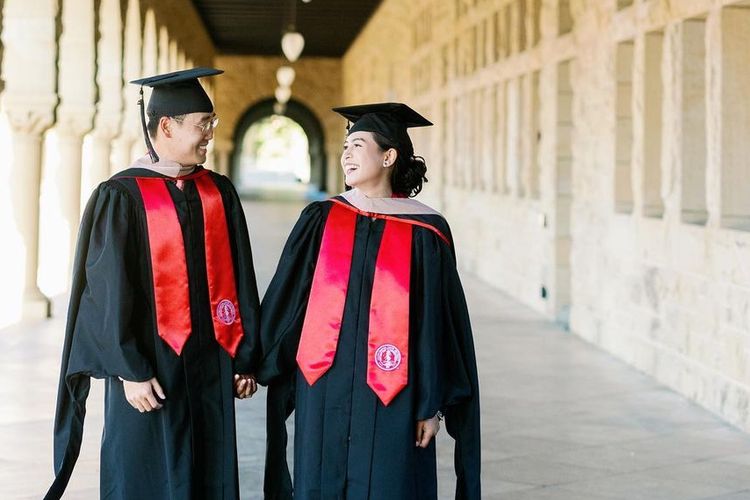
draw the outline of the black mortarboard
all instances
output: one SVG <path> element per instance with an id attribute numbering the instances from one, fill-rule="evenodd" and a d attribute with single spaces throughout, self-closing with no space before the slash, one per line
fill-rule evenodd
<path id="1" fill-rule="evenodd" d="M 408 155 L 413 154 L 413 146 L 407 132 L 407 128 L 416 127 L 431 126 L 432 123 L 405 104 L 399 103 L 376 103 L 333 108 L 335 112 L 340 114 L 352 123 L 348 130 L 348 134 L 359 131 L 375 132 L 391 141 Z"/>
<path id="2" fill-rule="evenodd" d="M 154 88 L 147 107 L 148 114 L 153 117 L 174 116 L 198 112 L 212 112 L 214 108 L 212 102 L 199 82 L 197 78 L 222 74 L 222 70 L 211 68 L 199 67 L 135 80 L 129 82 L 141 86 L 140 92 L 141 97 L 138 103 L 141 108 L 141 115 L 143 131 L 149 154 L 154 162 L 158 162 L 158 157 L 153 149 L 147 132 L 143 101 L 143 85 Z"/>

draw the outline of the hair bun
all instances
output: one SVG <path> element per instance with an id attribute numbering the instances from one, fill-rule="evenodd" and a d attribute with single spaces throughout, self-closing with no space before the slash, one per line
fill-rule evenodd
<path id="1" fill-rule="evenodd" d="M 427 182 L 426 174 L 427 168 L 424 158 L 420 156 L 414 155 L 401 161 L 397 160 L 395 169 L 391 180 L 392 190 L 398 194 L 410 197 L 416 196 L 422 189 L 424 182 Z"/>

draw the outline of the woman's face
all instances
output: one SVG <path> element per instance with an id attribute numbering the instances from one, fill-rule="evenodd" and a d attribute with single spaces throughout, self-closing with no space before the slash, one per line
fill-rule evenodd
<path id="1" fill-rule="evenodd" d="M 350 134 L 345 140 L 342 155 L 340 160 L 347 185 L 353 187 L 378 186 L 384 183 L 389 184 L 389 178 L 390 168 L 384 168 L 384 161 L 390 166 L 389 154 L 381 149 L 375 141 L 372 132 L 358 131 Z"/>

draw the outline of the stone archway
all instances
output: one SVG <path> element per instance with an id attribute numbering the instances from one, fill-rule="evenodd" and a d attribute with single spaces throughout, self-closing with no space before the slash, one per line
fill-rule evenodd
<path id="1" fill-rule="evenodd" d="M 326 157 L 324 145 L 325 141 L 322 125 L 313 111 L 301 102 L 292 99 L 287 103 L 284 115 L 298 123 L 304 131 L 308 138 L 310 161 L 310 185 L 314 186 L 321 191 L 326 191 Z M 273 110 L 275 99 L 269 98 L 254 104 L 244 113 L 235 129 L 233 138 L 235 146 L 231 159 L 229 176 L 235 180 L 238 174 L 239 160 L 242 154 L 242 146 L 243 138 L 250 127 L 258 121 L 274 114 Z"/>

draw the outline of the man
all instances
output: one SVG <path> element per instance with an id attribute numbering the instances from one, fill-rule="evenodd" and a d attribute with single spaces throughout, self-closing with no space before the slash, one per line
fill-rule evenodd
<path id="1" fill-rule="evenodd" d="M 202 168 L 217 121 L 212 103 L 196 78 L 222 73 L 211 68 L 197 68 L 130 82 L 154 87 L 148 106 L 148 126 L 143 115 L 143 99 L 139 102 L 148 154 L 101 185 L 93 193 L 84 214 L 79 235 L 63 355 L 55 424 L 55 480 L 46 498 L 61 498 L 79 453 L 90 377 L 105 379 L 105 423 L 101 449 L 100 498 L 111 499 L 235 499 L 239 497 L 233 395 L 241 398 L 253 395 L 256 388 L 252 373 L 256 358 L 259 303 L 246 224 L 240 201 L 228 179 Z"/>

